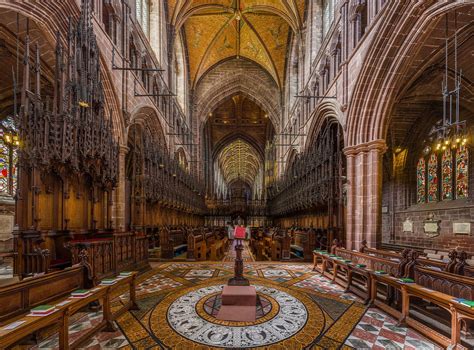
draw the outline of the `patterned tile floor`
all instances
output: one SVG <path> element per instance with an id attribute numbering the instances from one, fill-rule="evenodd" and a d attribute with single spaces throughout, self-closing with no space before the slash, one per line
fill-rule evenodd
<path id="1" fill-rule="evenodd" d="M 396 320 L 386 315 L 378 309 L 370 308 L 363 317 L 352 333 L 346 341 L 346 345 L 352 346 L 357 349 L 368 349 L 381 350 L 385 349 L 426 350 L 443 349 L 425 339 L 412 329 L 405 327 L 397 327 Z"/>
<path id="2" fill-rule="evenodd" d="M 347 339 L 345 345 L 357 349 L 408 349 L 442 349 L 426 339 L 413 330 L 408 328 L 396 326 L 396 321 L 379 310 L 370 308 L 366 313 Z M 152 299 L 156 295 L 161 295 L 172 293 L 174 288 L 184 285 L 196 285 L 218 276 L 229 275 L 233 274 L 233 265 L 228 259 L 223 262 L 183 263 L 152 263 L 152 272 L 148 272 L 144 275 L 145 279 L 138 285 L 137 294 L 139 299 Z M 311 264 L 296 263 L 246 262 L 244 271 L 248 275 L 272 280 L 272 281 L 291 285 L 298 288 L 307 289 L 349 300 L 355 300 L 360 301 L 360 299 L 352 294 L 344 292 L 343 288 L 317 273 L 313 272 Z M 100 332 L 83 345 L 82 349 L 132 349 L 122 333 L 118 331 L 112 333 Z M 103 315 L 99 313 L 84 313 L 73 322 L 70 326 L 71 339 L 75 339 L 92 324 L 99 321 Z M 57 340 L 54 334 L 33 349 L 57 349 Z M 117 299 L 113 302 L 117 304 L 121 301 Z M 123 294 L 122 299 L 128 296 Z"/>

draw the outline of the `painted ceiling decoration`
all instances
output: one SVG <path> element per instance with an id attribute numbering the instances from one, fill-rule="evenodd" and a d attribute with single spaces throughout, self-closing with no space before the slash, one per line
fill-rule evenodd
<path id="1" fill-rule="evenodd" d="M 190 76 L 194 85 L 210 67 L 223 60 L 234 57 L 242 57 L 256 62 L 267 70 L 281 87 L 284 76 L 289 31 L 300 32 L 304 12 L 305 0 L 168 0 L 170 22 L 175 28 L 177 32 L 183 27 L 188 47 Z"/>
<path id="2" fill-rule="evenodd" d="M 252 186 L 257 177 L 261 163 L 260 158 L 255 148 L 245 141 L 241 139 L 237 139 L 225 146 L 219 153 L 217 160 L 220 167 L 225 181 L 230 184 L 236 181 L 240 180 Z"/>

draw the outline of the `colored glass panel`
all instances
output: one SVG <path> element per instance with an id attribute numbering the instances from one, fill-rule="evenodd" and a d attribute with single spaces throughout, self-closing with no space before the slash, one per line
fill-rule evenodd
<path id="1" fill-rule="evenodd" d="M 13 149 L 12 156 L 12 165 L 11 169 L 12 183 L 12 195 L 14 195 L 16 194 L 17 186 L 17 170 L 18 154 L 16 149 Z"/>
<path id="2" fill-rule="evenodd" d="M 434 202 L 438 200 L 438 175 L 437 171 L 438 167 L 438 162 L 436 154 L 431 154 L 428 164 L 428 202 Z"/>
<path id="3" fill-rule="evenodd" d="M 442 156 L 442 200 L 449 200 L 453 199 L 453 161 L 452 152 L 450 149 L 446 149 Z"/>
<path id="4" fill-rule="evenodd" d="M 466 146 L 460 146 L 456 153 L 456 198 L 466 198 L 468 195 L 468 156 L 469 158 L 468 150 Z"/>
<path id="5" fill-rule="evenodd" d="M 7 146 L 4 141 L 3 137 L 1 137 L 0 140 L 0 193 L 8 193 L 9 171 L 9 150 Z"/>
<path id="6" fill-rule="evenodd" d="M 417 169 L 417 203 L 425 203 L 426 199 L 426 164 L 424 158 L 420 158 L 418 162 Z"/>

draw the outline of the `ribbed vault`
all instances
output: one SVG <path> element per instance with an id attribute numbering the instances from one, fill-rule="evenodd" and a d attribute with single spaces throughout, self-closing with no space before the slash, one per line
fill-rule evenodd
<path id="1" fill-rule="evenodd" d="M 237 139 L 230 143 L 223 148 L 218 155 L 218 163 L 222 171 L 225 181 L 229 184 L 236 181 L 241 180 L 251 186 L 255 181 L 261 165 L 261 160 L 255 148 L 245 141 L 241 139 Z"/>
<path id="2" fill-rule="evenodd" d="M 188 45 L 189 63 L 191 79 L 194 85 L 204 73 L 220 61 L 233 57 L 244 57 L 256 62 L 266 69 L 280 86 L 283 82 L 289 31 L 299 33 L 303 19 L 305 0 L 204 0 L 200 1 L 184 0 L 168 0 L 168 10 L 170 22 L 178 31 L 184 28 Z"/>

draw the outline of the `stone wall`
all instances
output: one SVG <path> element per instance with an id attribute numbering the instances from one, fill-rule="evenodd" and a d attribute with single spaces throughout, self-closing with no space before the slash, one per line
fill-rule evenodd
<path id="1" fill-rule="evenodd" d="M 9 197 L 0 196 L 0 253 L 12 251 L 13 247 L 13 237 L 12 235 L 14 219 L 15 203 L 13 199 Z"/>

